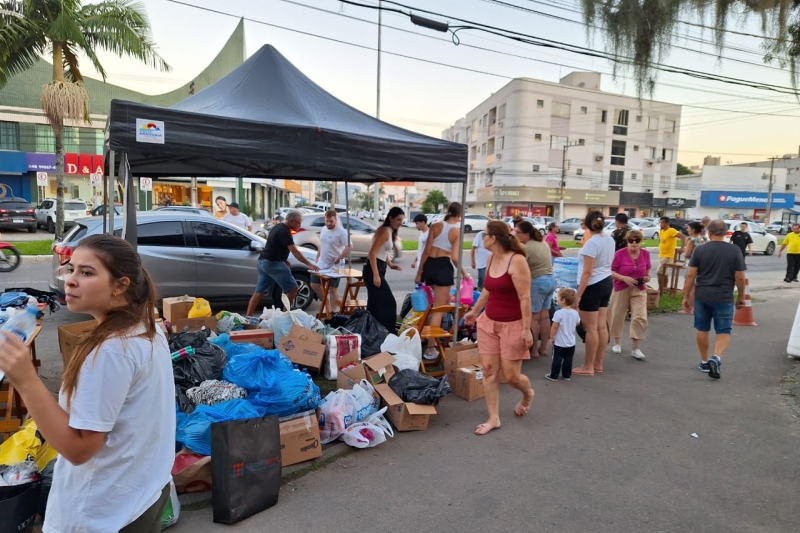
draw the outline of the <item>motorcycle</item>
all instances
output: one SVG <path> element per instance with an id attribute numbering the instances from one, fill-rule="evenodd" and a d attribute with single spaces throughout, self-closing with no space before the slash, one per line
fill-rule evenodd
<path id="1" fill-rule="evenodd" d="M 21 256 L 18 250 L 10 243 L 0 241 L 0 272 L 12 272 L 21 264 Z"/>
<path id="2" fill-rule="evenodd" d="M 283 221 L 283 217 L 279 214 L 276 214 L 274 218 L 261 224 L 262 229 L 255 232 L 256 235 L 265 239 L 266 239 L 271 229 L 277 224 Z"/>

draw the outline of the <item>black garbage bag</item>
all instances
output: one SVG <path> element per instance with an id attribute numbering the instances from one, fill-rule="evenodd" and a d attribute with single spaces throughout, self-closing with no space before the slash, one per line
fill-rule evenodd
<path id="1" fill-rule="evenodd" d="M 388 330 L 368 311 L 361 309 L 356 309 L 344 327 L 349 331 L 361 335 L 361 357 L 365 358 L 381 352 L 380 346 L 389 334 Z"/>
<path id="2" fill-rule="evenodd" d="M 405 369 L 394 374 L 389 381 L 389 387 L 404 401 L 419 404 L 424 404 L 437 405 L 440 399 L 451 392 L 446 374 L 440 378 L 435 378 L 415 370 Z"/>
<path id="3" fill-rule="evenodd" d="M 32 530 L 38 507 L 41 488 L 41 480 L 25 484 L 0 488 L 0 532 L 15 532 L 28 533 Z"/>
<path id="4" fill-rule="evenodd" d="M 328 324 L 331 328 L 336 329 L 345 326 L 349 318 L 347 315 L 335 314 L 331 318 L 328 322 Z"/>
<path id="5" fill-rule="evenodd" d="M 175 389 L 175 397 L 181 411 L 185 414 L 190 414 L 195 410 L 195 405 L 189 400 L 186 394 L 186 390 L 187 390 L 176 384 Z"/>
<path id="6" fill-rule="evenodd" d="M 55 464 L 58 459 L 58 457 L 49 462 L 41 472 L 41 480 L 42 484 L 38 507 L 38 513 L 43 519 L 45 516 L 46 507 L 52 485 Z"/>
<path id="7" fill-rule="evenodd" d="M 200 385 L 204 381 L 212 379 L 222 379 L 222 373 L 227 361 L 225 352 L 221 347 L 211 344 L 205 331 L 195 331 L 175 334 L 170 337 L 170 350 L 174 352 L 186 347 L 191 346 L 196 350 L 194 355 L 173 362 L 173 370 L 175 382 L 185 393 L 186 389 Z"/>
<path id="8" fill-rule="evenodd" d="M 412 309 L 411 293 L 407 293 L 404 298 L 401 308 L 400 316 L 405 318 Z"/>

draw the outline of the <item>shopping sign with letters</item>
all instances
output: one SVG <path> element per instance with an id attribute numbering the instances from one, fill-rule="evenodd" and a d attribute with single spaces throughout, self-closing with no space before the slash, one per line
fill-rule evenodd
<path id="1" fill-rule="evenodd" d="M 81 175 L 100 174 L 104 174 L 104 159 L 102 155 L 67 153 L 65 156 L 64 170 L 66 174 L 77 174 Z M 28 170 L 36 172 L 43 171 L 56 171 L 56 163 L 55 154 L 35 153 L 27 153 L 26 155 Z"/>

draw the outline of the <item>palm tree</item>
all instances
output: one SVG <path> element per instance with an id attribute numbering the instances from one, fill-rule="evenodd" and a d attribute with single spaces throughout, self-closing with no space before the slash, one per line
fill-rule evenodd
<path id="1" fill-rule="evenodd" d="M 150 38 L 150 24 L 140 3 L 127 0 L 106 0 L 96 4 L 82 5 L 82 0 L 0 0 L 0 89 L 14 76 L 32 67 L 41 57 L 50 55 L 53 66 L 53 81 L 42 88 L 41 99 L 42 109 L 54 132 L 55 138 L 57 191 L 56 238 L 63 236 L 64 166 L 63 134 L 65 122 L 90 123 L 88 99 L 79 65 L 79 53 L 84 53 L 105 82 L 106 72 L 96 54 L 96 50 L 104 50 L 122 56 L 132 57 L 163 71 L 169 71 L 171 67 L 155 52 L 155 44 Z"/>

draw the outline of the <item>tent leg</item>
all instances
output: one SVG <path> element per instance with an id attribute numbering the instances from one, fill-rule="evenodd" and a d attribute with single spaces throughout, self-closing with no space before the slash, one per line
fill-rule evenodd
<path id="1" fill-rule="evenodd" d="M 458 342 L 458 324 L 461 317 L 459 317 L 460 301 L 460 289 L 462 277 L 462 271 L 464 267 L 463 258 L 464 228 L 464 217 L 466 209 L 466 182 L 462 186 L 462 196 L 461 200 L 462 210 L 462 214 L 460 223 L 459 248 L 459 264 L 457 270 L 455 284 L 455 302 L 454 331 L 454 335 L 453 340 L 454 344 Z"/>
<path id="2" fill-rule="evenodd" d="M 108 188 L 108 176 L 104 173 L 103 177 L 102 194 L 104 200 L 102 205 L 104 206 L 103 219 L 103 234 L 107 233 L 107 222 L 108 204 L 109 206 L 107 194 Z"/>
<path id="3" fill-rule="evenodd" d="M 193 207 L 197 207 L 197 178 L 192 176 L 191 181 L 191 203 Z"/>
<path id="4" fill-rule="evenodd" d="M 115 175 L 116 153 L 112 149 L 110 152 L 110 167 L 108 183 L 108 191 L 106 207 L 106 211 L 108 214 L 108 232 L 113 235 L 114 231 L 114 217 L 115 213 L 114 204 L 115 206 L 114 197 L 114 193 L 116 189 L 115 184 L 116 179 Z"/>
<path id="5" fill-rule="evenodd" d="M 345 187 L 345 204 L 346 210 L 345 215 L 345 219 L 347 223 L 347 244 L 350 245 L 351 241 L 351 235 L 349 207 L 349 185 L 346 179 L 344 183 Z M 347 261 L 350 269 L 352 266 L 352 246 L 350 246 L 348 253 L 348 257 Z"/>

